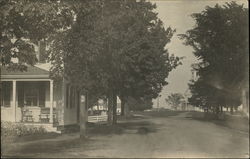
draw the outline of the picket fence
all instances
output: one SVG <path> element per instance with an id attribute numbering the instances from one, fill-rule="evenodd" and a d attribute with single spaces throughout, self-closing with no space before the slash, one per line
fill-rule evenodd
<path id="1" fill-rule="evenodd" d="M 88 122 L 94 123 L 103 122 L 107 122 L 108 116 L 106 115 L 98 115 L 94 116 L 88 116 Z"/>

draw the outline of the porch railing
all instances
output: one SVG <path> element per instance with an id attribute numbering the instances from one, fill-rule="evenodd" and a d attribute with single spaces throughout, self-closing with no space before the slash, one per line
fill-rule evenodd
<path id="1" fill-rule="evenodd" d="M 45 123 L 49 123 L 50 115 L 50 108 L 44 107 L 45 108 L 35 109 L 24 107 L 21 110 L 21 115 L 22 113 L 21 120 L 23 122 L 36 122 Z M 56 109 L 54 107 L 53 110 L 53 123 L 59 122 L 58 121 L 58 113 Z"/>

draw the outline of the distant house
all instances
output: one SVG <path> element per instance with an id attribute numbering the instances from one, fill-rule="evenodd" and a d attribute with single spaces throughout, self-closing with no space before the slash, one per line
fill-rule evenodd
<path id="1" fill-rule="evenodd" d="M 108 108 L 107 101 L 105 102 L 101 99 L 99 99 L 98 102 L 98 104 L 94 105 L 89 108 L 88 109 L 88 115 L 90 116 L 96 114 L 102 114 L 102 112 L 106 112 L 107 114 Z M 121 102 L 118 96 L 117 99 L 117 114 L 120 115 L 121 111 Z"/>
<path id="2" fill-rule="evenodd" d="M 44 126 L 46 128 L 50 131 L 56 131 L 58 126 L 62 127 L 79 123 L 79 93 L 76 88 L 72 86 L 64 80 L 56 84 L 54 82 L 49 76 L 49 65 L 45 63 L 34 66 L 28 66 L 27 71 L 23 72 L 17 71 L 8 71 L 5 67 L 1 66 L 1 78 L 0 94 L 1 116 L 1 121 L 21 122 L 27 124 L 40 126 Z M 44 67 L 41 66 L 48 66 Z"/>

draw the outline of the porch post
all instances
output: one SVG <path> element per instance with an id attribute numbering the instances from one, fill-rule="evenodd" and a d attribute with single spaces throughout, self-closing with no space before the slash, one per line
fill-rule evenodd
<path id="1" fill-rule="evenodd" d="M 14 120 L 16 123 L 16 80 L 13 80 L 13 85 L 12 90 L 13 88 L 12 92 L 13 100 L 13 106 L 12 104 L 14 111 L 14 118 L 15 116 Z"/>
<path id="2" fill-rule="evenodd" d="M 50 80 L 50 123 L 53 123 L 53 80 Z"/>

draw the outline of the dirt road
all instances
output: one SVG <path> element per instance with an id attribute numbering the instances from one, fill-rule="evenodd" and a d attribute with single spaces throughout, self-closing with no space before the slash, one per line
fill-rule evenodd
<path id="1" fill-rule="evenodd" d="M 249 132 L 228 127 L 211 122 L 199 120 L 192 118 L 192 112 L 187 112 L 169 113 L 165 112 L 163 113 L 155 114 L 145 113 L 135 114 L 134 118 L 128 121 L 121 121 L 115 129 L 115 130 L 105 132 L 102 128 L 96 130 L 90 133 L 88 141 L 80 141 L 77 133 L 66 134 L 58 136 L 52 139 L 47 139 L 32 141 L 13 143 L 9 145 L 3 145 L 2 155 L 7 156 L 30 157 L 109 157 L 138 157 L 142 158 L 169 157 L 176 157 L 180 158 L 187 157 L 230 157 L 234 158 L 245 157 L 249 157 L 249 140 L 248 138 Z"/>

